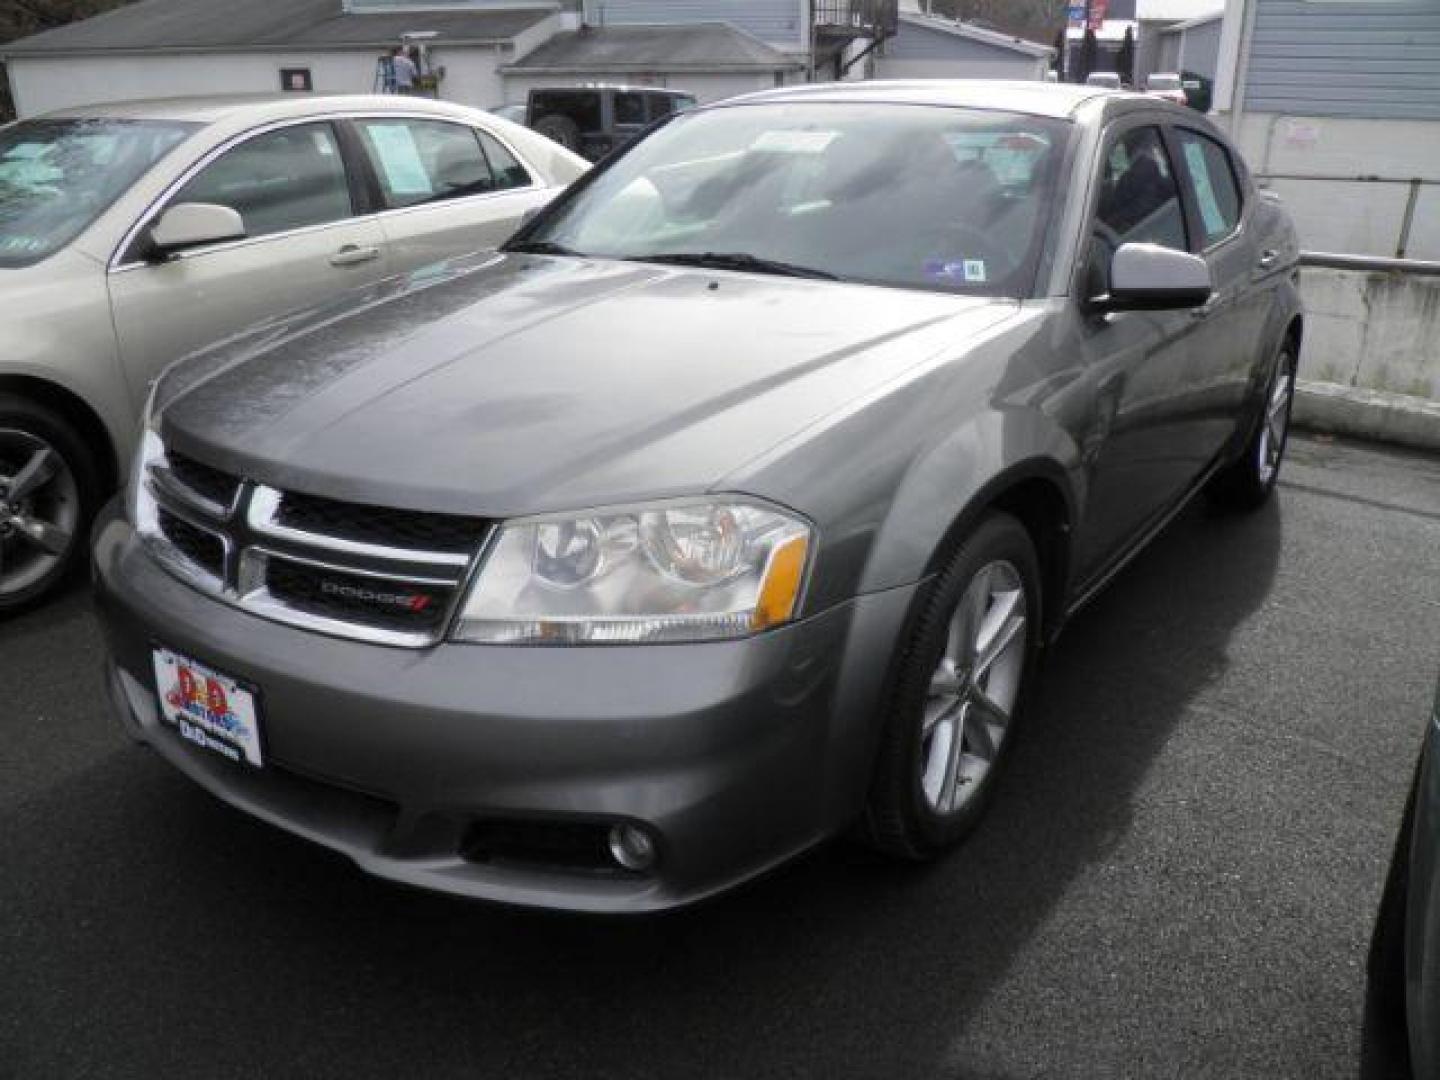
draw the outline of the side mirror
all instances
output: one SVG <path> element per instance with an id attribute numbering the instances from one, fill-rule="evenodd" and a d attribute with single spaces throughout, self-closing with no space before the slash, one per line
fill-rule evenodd
<path id="1" fill-rule="evenodd" d="M 1210 299 L 1213 289 L 1208 263 L 1198 256 L 1154 244 L 1129 243 L 1119 246 L 1111 259 L 1109 293 L 1090 300 L 1091 311 L 1102 312 L 1176 310 L 1200 307 Z"/>
<path id="2" fill-rule="evenodd" d="M 233 208 L 211 203 L 179 203 L 168 208 L 150 229 L 150 248 L 152 257 L 162 258 L 182 250 L 217 243 L 246 238 L 247 232 L 242 216 Z"/>

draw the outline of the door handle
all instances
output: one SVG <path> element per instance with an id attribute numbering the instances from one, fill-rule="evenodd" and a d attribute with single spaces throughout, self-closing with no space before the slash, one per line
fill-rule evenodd
<path id="1" fill-rule="evenodd" d="M 1273 249 L 1267 249 L 1261 253 L 1257 264 L 1260 269 L 1268 269 L 1275 265 L 1280 255 L 1280 251 Z"/>
<path id="2" fill-rule="evenodd" d="M 340 268 L 358 265 L 376 260 L 380 257 L 380 250 L 376 247 L 362 247 L 351 244 L 343 247 L 330 257 L 329 261 L 332 266 Z"/>

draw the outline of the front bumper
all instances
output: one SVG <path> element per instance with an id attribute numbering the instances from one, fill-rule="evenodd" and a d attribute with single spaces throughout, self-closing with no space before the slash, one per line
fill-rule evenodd
<path id="1" fill-rule="evenodd" d="M 736 885 L 844 828 L 862 808 L 877 732 L 883 681 L 914 587 L 865 596 L 800 623 L 743 641 L 698 644 L 553 648 L 451 645 L 412 651 L 340 640 L 265 621 L 200 594 L 159 568 L 112 506 L 97 526 L 94 571 L 111 657 L 108 686 L 125 727 L 195 781 L 232 805 L 346 855 L 372 874 L 417 886 L 515 904 L 597 912 L 641 912 L 683 905 Z M 248 770 L 185 743 L 158 721 L 151 656 L 160 644 L 257 687 L 268 763 L 264 770 Z M 598 827 L 622 822 L 644 824 L 658 840 L 659 859 L 648 875 L 588 871 L 524 860 L 477 861 L 465 852 L 474 828 L 488 823 Z"/>

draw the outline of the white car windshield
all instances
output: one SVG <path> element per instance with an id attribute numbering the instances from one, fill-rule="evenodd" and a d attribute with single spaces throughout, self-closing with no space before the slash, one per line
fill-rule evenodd
<path id="1" fill-rule="evenodd" d="M 1069 122 L 1032 116 L 946 107 L 834 103 L 783 103 L 712 108 L 680 116 L 635 146 L 510 248 L 839 279 L 891 286 L 1022 297 L 1032 294 L 1051 211 L 1057 204 Z"/>
<path id="2" fill-rule="evenodd" d="M 178 122 L 84 119 L 30 120 L 0 130 L 0 267 L 26 266 L 44 259 L 70 242 L 147 170 L 199 126 Z"/>

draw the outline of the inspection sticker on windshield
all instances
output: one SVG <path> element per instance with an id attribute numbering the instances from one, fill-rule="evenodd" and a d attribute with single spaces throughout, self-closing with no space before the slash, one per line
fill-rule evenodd
<path id="1" fill-rule="evenodd" d="M 782 153 L 815 154 L 823 152 L 837 137 L 838 133 L 831 131 L 797 130 L 769 130 L 759 135 L 751 145 L 752 150 Z"/>
<path id="2" fill-rule="evenodd" d="M 255 696 L 232 679 L 166 649 L 156 648 L 152 654 L 162 721 L 187 742 L 239 764 L 262 768 L 263 760 Z"/>
<path id="3" fill-rule="evenodd" d="M 970 284 L 982 284 L 988 281 L 985 260 L 960 259 L 958 260 L 929 260 L 924 267 L 925 274 L 932 279 Z"/>

